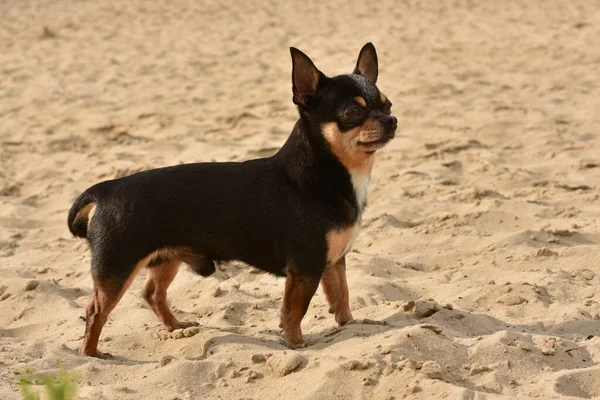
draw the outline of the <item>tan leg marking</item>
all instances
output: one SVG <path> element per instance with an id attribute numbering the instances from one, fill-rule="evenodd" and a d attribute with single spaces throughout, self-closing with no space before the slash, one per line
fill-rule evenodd
<path id="1" fill-rule="evenodd" d="M 124 284 L 120 287 L 113 285 L 109 282 L 100 282 L 94 281 L 93 292 L 86 310 L 86 329 L 80 355 L 102 358 L 108 358 L 113 357 L 108 353 L 99 352 L 97 348 L 100 335 L 103 327 L 107 321 L 110 313 L 113 310 L 133 281 L 140 269 L 144 266 L 148 259 L 144 259 L 138 263 Z"/>
<path id="2" fill-rule="evenodd" d="M 338 262 L 326 268 L 321 279 L 321 283 L 326 297 L 330 306 L 329 312 L 334 313 L 336 321 L 341 327 L 353 319 L 350 309 L 349 302 L 349 294 L 346 276 L 345 258 L 341 258 Z"/>
<path id="3" fill-rule="evenodd" d="M 286 278 L 280 327 L 284 330 L 284 339 L 287 345 L 291 348 L 301 347 L 305 345 L 301 329 L 301 321 L 306 313 L 311 300 L 318 286 L 319 280 L 317 279 L 302 276 L 288 272 L 287 278 Z"/>
<path id="4" fill-rule="evenodd" d="M 174 316 L 169 307 L 167 301 L 167 290 L 177 274 L 180 266 L 180 261 L 176 260 L 167 260 L 164 263 L 147 268 L 146 280 L 142 292 L 142 296 L 148 303 L 151 308 L 169 331 L 200 325 L 195 322 L 181 322 Z"/>

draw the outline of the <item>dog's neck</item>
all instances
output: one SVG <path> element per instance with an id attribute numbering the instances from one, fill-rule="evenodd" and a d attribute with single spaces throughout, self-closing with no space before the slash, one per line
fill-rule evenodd
<path id="1" fill-rule="evenodd" d="M 310 186 L 319 185 L 330 179 L 332 179 L 345 171 L 343 167 L 327 149 L 325 141 L 314 132 L 309 121 L 305 117 L 301 117 L 296 123 L 289 137 L 282 147 L 275 156 L 279 164 L 283 166 L 291 180 L 303 189 L 310 189 Z"/>
<path id="2" fill-rule="evenodd" d="M 368 185 L 368 178 L 359 183 L 365 186 L 358 188 L 355 176 L 343 166 L 336 156 L 332 154 L 320 132 L 315 131 L 319 127 L 313 127 L 306 117 L 301 117 L 295 125 L 288 139 L 282 147 L 274 157 L 277 163 L 285 170 L 286 174 L 293 183 L 303 190 L 325 194 L 332 194 L 336 193 L 346 199 L 356 199 L 352 201 L 355 217 L 359 219 L 366 203 L 366 183 Z"/>

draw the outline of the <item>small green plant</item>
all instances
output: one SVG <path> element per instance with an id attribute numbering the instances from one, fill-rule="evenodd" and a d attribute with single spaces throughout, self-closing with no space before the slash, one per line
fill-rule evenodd
<path id="1" fill-rule="evenodd" d="M 56 376 L 47 375 L 47 374 L 34 375 L 30 373 L 27 374 L 19 380 L 18 385 L 22 394 L 23 400 L 40 400 L 40 394 L 31 387 L 36 383 L 38 383 L 44 386 L 47 400 L 71 400 L 75 399 L 77 388 L 74 376 L 63 368 L 61 368 Z"/>

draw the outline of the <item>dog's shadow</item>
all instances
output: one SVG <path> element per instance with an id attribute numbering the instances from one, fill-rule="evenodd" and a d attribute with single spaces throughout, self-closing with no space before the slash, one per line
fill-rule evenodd
<path id="1" fill-rule="evenodd" d="M 267 337 L 256 337 L 249 333 L 241 332 L 239 327 L 227 328 L 205 326 L 216 332 L 229 333 L 224 335 L 209 338 L 204 344 L 202 355 L 193 359 L 206 359 L 214 352 L 215 348 L 222 345 L 233 344 L 243 345 L 255 348 L 263 348 L 265 352 L 270 351 L 288 351 L 292 350 L 300 352 L 325 349 L 343 342 L 362 337 L 373 337 L 385 333 L 389 333 L 425 324 L 437 327 L 448 337 L 458 339 L 465 339 L 491 335 L 503 331 L 521 334 L 559 337 L 568 340 L 572 340 L 574 336 L 583 336 L 589 339 L 600 335 L 600 322 L 593 320 L 571 320 L 552 325 L 543 325 L 538 323 L 526 324 L 512 324 L 487 314 L 474 313 L 456 308 L 452 310 L 442 309 L 430 317 L 420 318 L 409 312 L 396 312 L 381 320 L 358 319 L 343 326 L 332 326 L 320 332 L 307 333 L 303 336 L 310 345 L 293 349 L 287 346 L 282 339 L 281 333 L 276 330 L 266 333 Z"/>
<path id="2" fill-rule="evenodd" d="M 503 331 L 521 334 L 552 336 L 571 340 L 574 335 L 585 336 L 589 339 L 600 335 L 600 322 L 590 320 L 572 320 L 549 326 L 538 324 L 512 324 L 487 314 L 474 313 L 456 308 L 452 310 L 442 309 L 430 317 L 420 318 L 409 312 L 398 311 L 380 321 L 366 320 L 355 320 L 341 327 L 333 325 L 319 332 L 307 333 L 303 336 L 310 345 L 293 349 L 285 345 L 280 331 L 275 329 L 256 336 L 248 332 L 242 327 L 221 327 L 206 325 L 199 326 L 199 334 L 182 340 L 201 340 L 201 351 L 199 355 L 191 357 L 182 356 L 182 359 L 193 361 L 208 360 L 222 346 L 235 345 L 253 349 L 257 352 L 272 353 L 295 351 L 302 355 L 314 350 L 323 350 L 359 338 L 377 337 L 382 334 L 393 334 L 405 329 L 426 324 L 440 329 L 447 338 L 454 339 L 465 339 L 491 335 Z M 123 364 L 150 364 L 158 361 L 137 360 L 117 355 L 103 362 Z"/>

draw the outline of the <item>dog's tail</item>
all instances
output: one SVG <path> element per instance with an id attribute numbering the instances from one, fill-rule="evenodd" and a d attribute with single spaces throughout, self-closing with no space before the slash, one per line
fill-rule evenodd
<path id="1" fill-rule="evenodd" d="M 68 226 L 71 233 L 75 236 L 83 238 L 87 238 L 87 232 L 89 219 L 91 218 L 90 213 L 95 208 L 98 201 L 98 195 L 95 185 L 85 191 L 76 199 L 71 208 L 68 215 Z"/>

